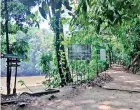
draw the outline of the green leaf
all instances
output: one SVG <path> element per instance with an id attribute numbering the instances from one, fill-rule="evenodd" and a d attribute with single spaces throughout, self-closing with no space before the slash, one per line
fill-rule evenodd
<path id="1" fill-rule="evenodd" d="M 69 1 L 68 0 L 64 0 L 63 4 L 66 8 L 67 9 L 71 11 L 72 9 L 73 8 L 69 5 Z"/>
<path id="2" fill-rule="evenodd" d="M 72 16 L 74 15 L 70 12 L 67 13 L 71 16 Z"/>
<path id="3" fill-rule="evenodd" d="M 48 13 L 48 6 L 44 0 L 42 3 L 42 8 L 44 9 L 45 13 Z"/>
<path id="4" fill-rule="evenodd" d="M 66 24 L 64 23 L 68 22 L 69 19 L 67 18 L 61 18 L 61 19 L 62 24 Z M 62 36 L 63 36 L 63 35 L 62 34 Z"/>
<path id="5" fill-rule="evenodd" d="M 91 6 L 91 1 L 89 0 L 87 0 L 87 3 L 90 8 Z"/>
<path id="6" fill-rule="evenodd" d="M 62 14 L 66 11 L 63 10 L 61 10 L 61 14 Z"/>
<path id="7" fill-rule="evenodd" d="M 47 19 L 47 16 L 45 10 L 43 8 L 39 7 L 39 11 L 43 18 L 46 19 Z"/>
<path id="8" fill-rule="evenodd" d="M 26 10 L 26 14 L 29 15 L 32 13 L 28 10 Z"/>
<path id="9" fill-rule="evenodd" d="M 22 84 L 20 85 L 23 86 L 25 84 L 23 80 L 19 80 L 18 83 Z"/>
<path id="10" fill-rule="evenodd" d="M 40 27 L 39 22 L 37 21 L 35 25 L 35 27 L 41 28 Z"/>

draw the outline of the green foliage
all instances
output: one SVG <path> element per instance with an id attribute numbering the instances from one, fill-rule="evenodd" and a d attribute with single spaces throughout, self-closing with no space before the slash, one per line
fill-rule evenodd
<path id="1" fill-rule="evenodd" d="M 92 56 L 90 62 L 88 63 L 85 61 L 69 61 L 69 66 L 74 70 L 74 75 L 78 74 L 79 77 L 84 76 L 87 80 L 89 74 L 91 80 L 94 77 L 97 71 L 97 62 L 98 66 L 99 72 L 101 72 L 108 68 L 109 64 L 109 53 L 113 54 L 114 61 L 121 61 L 125 65 L 129 65 L 134 57 L 140 54 L 140 7 L 139 0 L 79 0 L 78 4 L 75 8 L 74 12 L 73 12 L 68 0 L 50 0 L 49 3 L 45 0 L 30 0 L 32 1 L 24 0 L 20 0 L 16 1 L 8 2 L 9 18 L 16 20 L 16 24 L 9 22 L 9 34 L 14 34 L 18 31 L 21 30 L 26 33 L 27 33 L 25 38 L 26 40 L 20 40 L 14 39 L 13 42 L 9 41 L 12 45 L 12 52 L 15 54 L 24 54 L 27 56 L 28 51 L 32 52 L 31 56 L 35 58 L 31 58 L 32 62 L 35 66 L 34 67 L 40 69 L 46 76 L 46 80 L 42 83 L 47 87 L 54 87 L 58 86 L 60 82 L 60 78 L 58 74 L 57 61 L 54 56 L 54 49 L 56 49 L 56 44 L 60 44 L 58 52 L 60 57 L 60 63 L 62 67 L 63 75 L 66 75 L 66 66 L 64 66 L 66 61 L 65 50 L 61 49 L 66 47 L 70 44 L 88 44 L 92 46 Z M 51 7 L 52 13 L 50 17 L 50 23 L 52 28 L 56 35 L 56 39 L 55 40 L 45 36 L 42 32 L 38 32 L 38 30 L 30 30 L 27 32 L 28 28 L 23 26 L 26 22 L 29 26 L 33 26 L 34 22 L 39 28 L 38 12 L 32 13 L 30 12 L 31 6 L 36 6 L 37 4 L 39 7 L 39 11 L 41 15 L 44 19 L 47 19 L 47 14 L 49 14 L 49 6 Z M 65 17 L 61 17 L 61 14 L 67 12 L 72 18 L 70 24 L 71 24 L 70 28 L 71 34 L 69 37 L 63 35 L 62 28 L 63 24 L 67 23 L 71 20 Z M 107 55 L 107 62 L 99 60 L 96 50 L 102 48 L 106 49 Z M 2 10 L 2 16 L 3 20 L 1 21 L 2 27 L 2 34 L 3 36 L 5 31 L 4 26 L 4 10 Z M 2 51 L 5 51 L 5 42 L 3 39 L 2 44 Z M 19 82 L 23 85 L 25 84 L 22 81 Z M 67 9 L 63 9 L 63 5 L 65 8 Z M 58 32 L 55 31 L 58 30 Z"/>
<path id="2" fill-rule="evenodd" d="M 28 5 L 24 5 L 28 2 L 25 0 L 11 0 L 13 1 L 9 1 L 7 2 L 8 10 L 8 15 L 9 25 L 8 23 L 9 27 L 9 33 L 11 33 L 11 34 L 16 32 L 18 30 L 23 30 L 24 32 L 26 31 L 27 33 L 27 25 L 30 26 L 37 26 L 37 25 L 39 21 L 38 16 L 36 11 L 36 13 L 32 13 L 31 11 L 31 7 L 32 5 L 29 6 L 30 2 L 32 4 L 34 2 L 36 6 L 36 3 L 35 2 L 39 0 L 34 0 L 33 2 L 27 1 L 29 2 Z M 1 15 L 2 21 L 1 19 L 2 28 L 2 32 L 0 33 L 4 34 L 5 31 L 4 26 L 5 15 L 4 4 L 4 0 L 2 0 L 1 7 Z"/>
<path id="3" fill-rule="evenodd" d="M 18 33 L 19 32 L 20 34 L 18 37 L 17 34 L 13 33 L 15 34 L 11 33 L 13 34 L 9 34 L 10 38 L 9 36 L 10 49 L 10 53 L 16 55 L 24 55 L 25 56 L 24 61 L 28 61 L 29 60 L 28 57 L 28 52 L 30 48 L 28 43 L 24 37 L 24 35 L 23 37 L 21 33 L 20 32 L 22 31 L 18 31 L 18 32 L 15 33 Z M 6 52 L 6 42 L 5 35 L 3 35 L 2 38 L 1 44 L 2 42 L 1 52 L 5 54 Z"/>
<path id="4" fill-rule="evenodd" d="M 140 30 L 139 30 L 140 10 L 139 12 L 140 8 L 139 0 L 113 0 L 115 1 L 109 0 L 84 0 L 80 0 L 78 6 L 76 10 L 75 17 L 72 18 L 71 25 L 72 29 L 74 30 L 76 26 L 80 29 L 78 31 L 76 35 L 75 32 L 72 36 L 77 37 L 72 39 L 75 39 L 70 41 L 71 42 L 76 40 L 80 43 L 88 42 L 88 40 L 86 40 L 86 37 L 91 40 L 92 44 L 96 46 L 102 46 L 102 43 L 104 43 L 104 41 L 108 41 L 108 44 L 113 47 L 111 52 L 115 54 L 113 58 L 115 59 L 115 57 L 123 61 L 126 65 L 130 64 L 131 60 L 138 54 L 140 49 L 139 46 L 140 42 L 139 38 L 140 38 L 139 34 Z M 109 49 L 106 45 L 107 52 L 109 52 Z M 82 35 L 78 34 L 82 31 Z M 88 29 L 88 31 L 87 31 L 83 29 Z M 95 38 L 95 40 L 91 39 Z M 95 34 L 97 33 L 98 35 Z"/>
<path id="5" fill-rule="evenodd" d="M 29 47 L 28 43 L 26 41 L 20 40 L 22 41 L 13 42 L 12 45 L 11 49 L 13 54 L 18 55 L 24 55 L 25 57 L 24 61 L 25 60 L 28 61 L 28 52 L 30 48 Z"/>
<path id="6" fill-rule="evenodd" d="M 115 26 L 115 25 L 119 25 L 126 21 L 131 20 L 132 17 L 137 17 L 138 14 L 140 14 L 138 10 L 140 10 L 139 0 L 138 2 L 138 0 L 132 1 L 134 0 L 119 0 L 115 1 L 105 0 L 93 0 L 95 1 L 89 0 L 80 0 L 78 7 L 76 11 L 76 17 L 74 17 L 74 24 L 83 25 L 81 26 L 95 25 L 96 31 L 98 33 L 106 27 Z M 83 17 L 87 19 L 85 20 L 83 20 Z M 86 8 L 87 7 L 89 8 Z"/>
<path id="7" fill-rule="evenodd" d="M 47 16 L 45 10 L 43 8 L 39 7 L 39 10 L 41 14 L 44 19 L 47 19 Z"/>
<path id="8" fill-rule="evenodd" d="M 56 69 L 51 70 L 52 72 L 51 71 L 49 78 L 47 74 L 46 80 L 41 83 L 47 88 L 49 87 L 50 88 L 54 88 L 58 87 L 61 81 L 60 82 L 60 77 L 58 73 L 58 70 Z"/>
<path id="9" fill-rule="evenodd" d="M 21 84 L 22 87 L 25 83 L 23 80 L 20 80 L 17 82 Z"/>
<path id="10" fill-rule="evenodd" d="M 121 44 L 123 49 L 125 49 L 122 51 L 125 51 L 125 55 L 126 54 L 132 58 L 136 55 L 138 54 L 136 53 L 140 50 L 139 43 L 140 45 L 140 41 L 139 37 L 140 39 L 139 30 L 139 21 L 140 19 L 138 18 L 137 18 L 133 20 L 132 19 L 131 24 L 126 24 L 119 27 L 115 27 L 117 28 L 117 32 L 116 29 L 112 29 L 112 33 L 117 36 L 119 41 Z"/>
<path id="11" fill-rule="evenodd" d="M 23 80 L 19 80 L 18 83 L 20 83 L 22 87 L 24 85 L 29 91 L 33 92 L 25 83 Z"/>
<path id="12" fill-rule="evenodd" d="M 21 26 L 14 24 L 13 24 L 10 22 L 9 21 L 8 28 L 8 33 L 11 34 L 16 34 L 18 30 L 19 31 L 22 31 L 26 33 L 27 33 L 28 27 L 24 26 L 21 27 Z M 5 33 L 5 25 L 3 21 L 1 23 L 1 34 L 4 35 Z"/>
<path id="13" fill-rule="evenodd" d="M 52 54 L 47 54 L 49 53 L 45 54 L 43 53 L 40 59 L 40 65 L 42 68 L 42 72 L 47 73 L 49 72 L 52 65 L 51 66 Z"/>
<path id="14" fill-rule="evenodd" d="M 63 5 L 67 8 L 65 9 L 72 10 L 72 8 L 69 4 L 69 0 L 61 0 L 63 1 Z"/>
<path id="15" fill-rule="evenodd" d="M 41 58 L 40 59 L 40 65 L 42 69 L 41 69 L 43 73 L 44 71 L 46 80 L 41 83 L 46 87 L 52 88 L 57 87 L 60 83 L 60 78 L 58 72 L 58 70 L 56 64 L 56 60 L 52 54 L 50 53 L 48 54 L 47 52 L 46 54 L 42 54 Z"/>
<path id="16" fill-rule="evenodd" d="M 44 0 L 42 3 L 42 7 L 47 15 L 48 12 L 48 6 Z"/>

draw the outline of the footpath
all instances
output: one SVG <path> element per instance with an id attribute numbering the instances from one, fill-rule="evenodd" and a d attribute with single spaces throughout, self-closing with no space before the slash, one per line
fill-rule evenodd
<path id="1" fill-rule="evenodd" d="M 140 92 L 140 75 L 132 74 L 134 73 L 129 73 L 126 71 L 125 70 L 122 65 L 118 65 L 114 64 L 110 69 L 105 72 L 113 78 L 113 80 L 104 84 L 105 85 L 101 87 L 107 89 L 112 90 L 118 90 L 122 91 L 135 92 Z"/>

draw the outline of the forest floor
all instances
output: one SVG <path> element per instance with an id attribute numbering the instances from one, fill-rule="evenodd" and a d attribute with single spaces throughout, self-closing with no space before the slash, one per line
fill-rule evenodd
<path id="1" fill-rule="evenodd" d="M 113 79 L 112 81 L 106 83 L 101 87 L 93 86 L 89 86 L 85 85 L 72 87 L 71 86 L 67 86 L 63 88 L 60 88 L 60 92 L 55 94 L 46 95 L 39 97 L 30 97 L 31 101 L 28 105 L 22 108 L 20 106 L 20 108 L 16 105 L 8 105 L 2 106 L 2 110 L 140 110 L 140 75 L 135 75 L 131 73 L 126 72 L 121 65 L 113 65 L 111 69 L 107 70 L 106 73 L 110 75 Z"/>

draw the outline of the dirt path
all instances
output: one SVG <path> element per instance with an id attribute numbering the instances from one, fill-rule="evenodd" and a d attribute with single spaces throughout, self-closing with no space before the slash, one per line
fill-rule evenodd
<path id="1" fill-rule="evenodd" d="M 105 86 L 104 84 L 103 88 L 112 89 L 116 89 L 130 91 L 136 91 L 140 92 L 140 75 L 135 75 L 131 73 L 126 72 L 123 68 L 123 66 L 119 65 L 112 65 L 112 68 L 106 72 L 112 77 L 113 77 L 113 81 L 109 82 L 110 83 L 105 83 Z"/>
<path id="2" fill-rule="evenodd" d="M 63 88 L 60 93 L 55 94 L 56 98 L 52 100 L 48 100 L 50 96 L 51 95 L 48 95 L 36 98 L 33 98 L 33 100 L 30 105 L 27 106 L 23 108 L 19 108 L 18 110 L 140 110 L 140 93 L 132 93 L 117 91 L 115 90 L 111 91 L 103 89 L 96 87 L 92 88 L 88 88 L 86 89 L 82 87 L 79 87 L 75 89 L 73 88 Z M 5 107 L 3 105 L 2 110 L 17 110 L 18 107 L 16 106 L 11 106 Z"/>
<path id="3" fill-rule="evenodd" d="M 95 87 L 79 86 L 75 87 L 77 88 L 73 88 L 69 86 L 70 87 L 65 87 L 60 89 L 60 93 L 54 94 L 57 97 L 51 100 L 47 100 L 49 99 L 51 95 L 49 95 L 38 97 L 32 97 L 32 99 L 31 103 L 27 106 L 23 108 L 18 108 L 16 105 L 4 106 L 3 105 L 2 110 L 17 110 L 17 107 L 18 109 L 19 110 L 140 110 L 140 93 L 131 92 L 133 93 L 123 91 L 113 90 L 108 90 L 94 86 Z M 120 66 L 116 66 L 115 69 L 113 65 L 113 68 L 107 71 L 114 79 L 114 81 L 105 84 L 106 87 L 114 88 L 115 85 L 116 89 L 140 90 L 134 88 L 139 87 L 139 84 L 140 76 L 129 74 L 131 73 L 126 73 L 123 71 L 119 71 L 124 69 Z"/>

